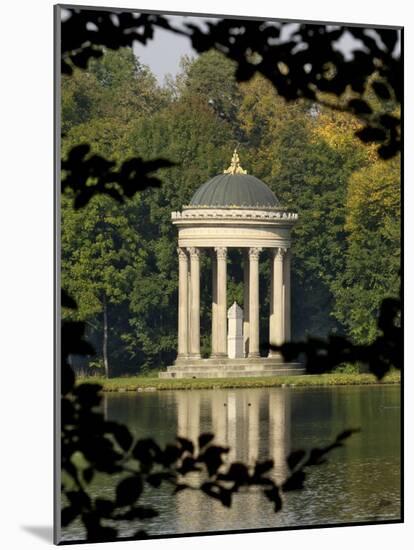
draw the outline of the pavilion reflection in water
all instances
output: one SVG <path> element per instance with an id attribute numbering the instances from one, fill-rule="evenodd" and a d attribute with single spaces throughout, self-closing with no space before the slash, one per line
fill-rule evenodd
<path id="1" fill-rule="evenodd" d="M 291 413 L 290 392 L 273 388 L 272 391 L 251 391 L 248 395 L 245 391 L 231 390 L 215 390 L 210 392 L 186 391 L 177 391 L 175 396 L 177 411 L 177 435 L 196 441 L 200 433 L 212 432 L 215 436 L 214 443 L 230 447 L 228 461 L 240 461 L 252 465 L 258 460 L 273 459 L 275 467 L 272 475 L 278 483 L 287 477 L 286 458 L 290 451 L 290 419 Z M 191 532 L 208 530 L 208 524 L 219 525 L 224 510 L 220 503 L 211 501 L 198 491 L 184 491 L 176 500 L 178 525 L 178 531 L 185 530 L 189 509 L 195 512 L 206 511 L 208 505 L 208 514 L 194 514 L 191 521 Z M 237 495 L 232 507 L 225 515 L 227 525 L 222 525 L 222 529 L 231 528 L 233 517 L 239 525 L 243 515 L 248 523 L 253 508 L 263 506 L 263 499 L 253 489 L 251 494 Z M 195 482 L 198 474 L 194 474 Z"/>

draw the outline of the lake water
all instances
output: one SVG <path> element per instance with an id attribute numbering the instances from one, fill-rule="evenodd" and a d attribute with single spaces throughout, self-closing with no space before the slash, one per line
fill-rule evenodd
<path id="1" fill-rule="evenodd" d="M 283 388 L 192 390 L 105 394 L 104 407 L 106 418 L 126 423 L 136 437 L 152 437 L 161 444 L 173 441 L 176 434 L 195 440 L 200 432 L 216 433 L 216 442 L 231 447 L 229 459 L 252 463 L 256 459 L 272 458 L 275 462 L 274 477 L 280 482 L 287 474 L 285 458 L 292 450 L 324 445 L 334 440 L 337 434 L 348 428 L 361 428 L 361 432 L 352 436 L 341 449 L 336 449 L 330 454 L 328 463 L 310 470 L 304 490 L 286 495 L 282 512 L 275 514 L 270 504 L 257 488 L 235 495 L 231 510 L 196 491 L 185 491 L 174 496 L 168 486 L 145 495 L 145 503 L 154 505 L 160 513 L 159 517 L 124 528 L 120 536 L 127 536 L 141 526 L 151 535 L 254 529 L 365 522 L 400 519 L 400 387 L 379 385 L 314 388 Z M 63 531 L 63 540 L 85 538 L 81 526 L 73 524 Z M 113 488 L 105 477 L 105 485 L 100 484 L 93 489 L 102 496 L 112 495 Z"/>

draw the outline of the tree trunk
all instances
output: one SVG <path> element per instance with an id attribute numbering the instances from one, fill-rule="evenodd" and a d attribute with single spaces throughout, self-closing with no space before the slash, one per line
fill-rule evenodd
<path id="1" fill-rule="evenodd" d="M 103 342 L 102 349 L 103 359 L 104 365 L 105 375 L 108 379 L 109 375 L 108 349 L 108 320 L 107 303 L 105 294 L 103 294 Z"/>

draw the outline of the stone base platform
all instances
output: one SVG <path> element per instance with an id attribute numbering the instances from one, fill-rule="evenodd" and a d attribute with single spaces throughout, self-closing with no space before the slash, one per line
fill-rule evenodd
<path id="1" fill-rule="evenodd" d="M 177 360 L 173 366 L 167 367 L 167 372 L 159 372 L 159 378 L 168 379 L 176 378 L 179 379 L 188 378 L 192 379 L 197 378 L 221 378 L 244 377 L 256 377 L 286 375 L 297 375 L 302 374 L 306 371 L 301 363 L 286 363 L 280 358 L 273 358 L 259 357 L 257 358 L 249 358 L 231 359 L 227 358 L 217 359 L 183 359 Z"/>

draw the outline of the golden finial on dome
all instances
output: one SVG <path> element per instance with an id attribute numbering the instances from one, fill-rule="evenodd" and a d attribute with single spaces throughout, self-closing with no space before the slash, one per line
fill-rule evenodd
<path id="1" fill-rule="evenodd" d="M 237 152 L 237 146 L 234 150 L 230 166 L 222 173 L 227 174 L 247 174 L 247 171 L 243 169 L 240 165 L 240 161 L 239 156 Z"/>

